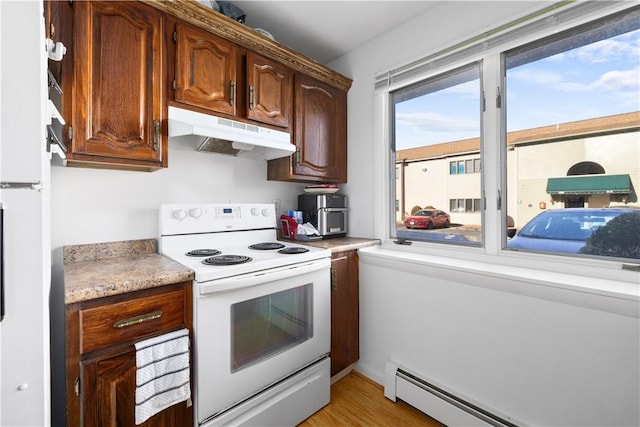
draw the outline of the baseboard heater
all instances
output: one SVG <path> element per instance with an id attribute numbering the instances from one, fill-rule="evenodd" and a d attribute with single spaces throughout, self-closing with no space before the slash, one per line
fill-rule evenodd
<path id="1" fill-rule="evenodd" d="M 450 390 L 431 381 L 422 378 L 395 362 L 389 361 L 385 367 L 385 373 L 384 396 L 393 401 L 400 399 L 435 419 L 448 426 L 516 426 L 521 424 L 515 422 L 508 417 L 497 415 L 495 411 L 490 411 Z"/>

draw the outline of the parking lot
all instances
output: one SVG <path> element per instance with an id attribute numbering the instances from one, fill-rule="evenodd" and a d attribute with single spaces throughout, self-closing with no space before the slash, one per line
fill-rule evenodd
<path id="1" fill-rule="evenodd" d="M 450 228 L 437 228 L 429 230 L 423 229 L 408 229 L 401 223 L 397 223 L 397 230 L 400 234 L 401 237 L 406 237 L 425 238 L 428 240 L 449 240 L 453 242 L 466 243 L 481 243 L 481 231 L 480 226 L 474 225 L 451 224 Z M 428 237 L 424 235 L 433 235 Z"/>

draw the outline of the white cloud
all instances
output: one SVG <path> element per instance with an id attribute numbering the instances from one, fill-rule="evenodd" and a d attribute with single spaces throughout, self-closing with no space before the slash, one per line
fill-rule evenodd
<path id="1" fill-rule="evenodd" d="M 640 51 L 640 29 L 632 32 L 594 43 L 544 59 L 520 70 L 516 69 L 509 72 L 509 78 L 517 79 L 553 90 L 566 93 L 585 93 L 597 91 L 637 91 L 640 84 L 640 71 L 637 67 Z M 618 67 L 618 70 L 610 70 L 612 66 Z M 535 68 L 539 67 L 552 66 L 546 69 Z M 593 75 L 599 71 L 602 73 L 598 76 Z M 635 69 L 624 69 L 629 67 L 636 67 Z"/>
<path id="2" fill-rule="evenodd" d="M 637 92 L 640 86 L 640 67 L 632 70 L 617 70 L 606 72 L 596 81 L 591 84 L 591 87 L 598 90 L 617 91 L 635 91 Z"/>
<path id="3" fill-rule="evenodd" d="M 591 64 L 596 63 L 603 63 L 615 59 L 625 57 L 638 57 L 640 31 L 635 31 L 612 39 L 604 40 L 587 45 L 566 53 L 566 56 L 580 60 Z"/>
<path id="4" fill-rule="evenodd" d="M 398 114 L 396 118 L 399 125 L 403 125 L 414 130 L 420 131 L 437 132 L 450 132 L 473 131 L 479 132 L 478 121 L 466 120 L 447 116 L 432 112 L 417 112 L 413 113 L 404 113 Z"/>
<path id="5" fill-rule="evenodd" d="M 640 86 L 640 68 L 629 70 L 616 70 L 606 71 L 595 80 L 591 82 L 580 82 L 575 79 L 575 74 L 570 72 L 563 74 L 557 72 L 541 70 L 522 70 L 509 73 L 509 78 L 517 79 L 529 82 L 536 85 L 543 85 L 550 89 L 562 92 L 571 93 L 579 93 L 599 91 L 633 91 L 637 92 Z"/>

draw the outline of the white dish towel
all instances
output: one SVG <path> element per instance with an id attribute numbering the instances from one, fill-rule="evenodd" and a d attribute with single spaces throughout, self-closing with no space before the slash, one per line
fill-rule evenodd
<path id="1" fill-rule="evenodd" d="M 136 425 L 139 425 L 155 414 L 173 405 L 184 401 L 190 398 L 189 337 L 187 328 L 169 333 L 136 343 L 136 404 L 135 411 Z"/>

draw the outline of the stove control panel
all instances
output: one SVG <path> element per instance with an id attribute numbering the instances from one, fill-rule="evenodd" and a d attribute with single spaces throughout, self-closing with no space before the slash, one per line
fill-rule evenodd
<path id="1" fill-rule="evenodd" d="M 215 207 L 215 217 L 217 220 L 226 219 L 240 219 L 242 214 L 242 209 L 238 206 L 233 207 Z"/>
<path id="2" fill-rule="evenodd" d="M 275 206 L 271 204 L 258 204 L 239 203 L 235 204 L 167 204 L 160 207 L 159 227 L 161 235 L 200 233 L 271 228 L 276 228 L 276 221 Z"/>

